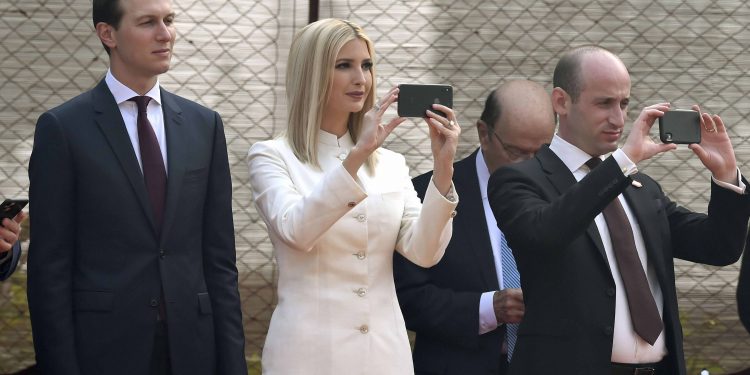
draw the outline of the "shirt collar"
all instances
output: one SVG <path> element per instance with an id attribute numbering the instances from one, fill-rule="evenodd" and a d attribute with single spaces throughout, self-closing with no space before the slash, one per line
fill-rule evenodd
<path id="1" fill-rule="evenodd" d="M 488 199 L 488 195 L 487 191 L 488 187 L 488 182 L 490 175 L 487 165 L 480 147 L 476 156 L 476 167 L 478 180 L 482 199 Z"/>
<path id="2" fill-rule="evenodd" d="M 580 169 L 592 156 L 555 134 L 551 143 L 550 148 L 562 161 L 571 172 L 574 172 Z"/>
<path id="3" fill-rule="evenodd" d="M 116 79 L 111 72 L 111 69 L 108 69 L 105 79 L 105 81 L 115 100 L 118 105 L 126 101 L 135 96 L 139 96 L 140 95 Z M 152 100 L 161 105 L 160 88 L 159 90 L 160 84 L 157 78 L 156 84 L 144 95 L 152 98 Z"/>

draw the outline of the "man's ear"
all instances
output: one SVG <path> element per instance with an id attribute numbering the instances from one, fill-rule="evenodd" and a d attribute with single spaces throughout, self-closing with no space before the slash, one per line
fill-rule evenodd
<path id="1" fill-rule="evenodd" d="M 483 147 L 486 143 L 491 142 L 490 136 L 491 137 L 490 131 L 491 132 L 492 131 L 483 120 L 478 120 L 476 124 L 477 131 L 479 138 L 480 143 Z"/>
<path id="2" fill-rule="evenodd" d="M 116 39 L 114 33 L 115 30 L 113 26 L 104 22 L 100 22 L 96 24 L 95 30 L 96 28 L 96 33 L 100 40 L 102 44 L 108 47 L 110 50 L 116 47 Z"/>
<path id="3" fill-rule="evenodd" d="M 554 112 L 559 116 L 563 116 L 567 114 L 569 107 L 572 103 L 571 97 L 563 89 L 559 87 L 555 87 L 552 91 L 551 97 L 552 105 Z"/>

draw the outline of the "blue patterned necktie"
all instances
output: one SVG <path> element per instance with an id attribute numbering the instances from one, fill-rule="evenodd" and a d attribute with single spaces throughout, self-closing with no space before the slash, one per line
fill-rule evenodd
<path id="1" fill-rule="evenodd" d="M 520 275 L 517 269 L 516 263 L 511 250 L 507 243 L 505 236 L 501 231 L 501 236 L 500 240 L 501 250 L 502 275 L 503 279 L 503 289 L 512 288 L 521 288 Z M 516 342 L 517 336 L 518 324 L 506 324 L 507 359 L 510 362 Z"/>

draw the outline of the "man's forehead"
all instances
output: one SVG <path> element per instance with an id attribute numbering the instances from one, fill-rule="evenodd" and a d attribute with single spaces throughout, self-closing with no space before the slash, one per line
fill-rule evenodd
<path id="1" fill-rule="evenodd" d="M 582 72 L 582 81 L 581 94 L 592 98 L 601 100 L 608 99 L 620 100 L 629 98 L 631 86 L 629 76 L 627 73 L 624 74 L 611 71 L 604 71 L 600 70 L 596 71 Z"/>
<path id="2" fill-rule="evenodd" d="M 136 18 L 147 16 L 155 16 L 162 17 L 172 15 L 174 15 L 171 1 L 167 0 L 120 0 L 120 5 L 124 12 L 124 15 L 129 15 Z"/>

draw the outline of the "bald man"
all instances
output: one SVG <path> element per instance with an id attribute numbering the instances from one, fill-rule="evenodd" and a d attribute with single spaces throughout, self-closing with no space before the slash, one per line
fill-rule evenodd
<path id="1" fill-rule="evenodd" d="M 748 182 L 740 175 L 727 129 L 719 116 L 701 113 L 701 143 L 688 145 L 712 177 L 705 180 L 711 191 L 707 214 L 692 212 L 668 198 L 654 179 L 638 171 L 638 163 L 677 147 L 673 144 L 654 143 L 649 133 L 656 120 L 671 108 L 668 102 L 646 106 L 632 124 L 622 146 L 631 86 L 629 72 L 618 56 L 600 47 L 582 46 L 567 53 L 559 60 L 553 75 L 552 105 L 559 118 L 559 129 L 549 146 L 542 147 L 531 160 L 499 168 L 490 178 L 488 188 L 490 205 L 514 252 L 523 282 L 525 313 L 509 374 L 528 375 L 627 374 L 686 375 L 674 271 L 674 258 L 717 266 L 736 263 L 744 246 L 750 207 L 750 197 L 744 190 Z"/>
<path id="2" fill-rule="evenodd" d="M 555 129 L 554 116 L 549 96 L 540 85 L 529 81 L 520 80 L 507 82 L 495 90 L 488 97 L 481 117 L 476 126 L 481 146 L 468 157 L 454 164 L 454 185 L 461 198 L 453 224 L 453 235 L 442 261 L 430 269 L 419 268 L 398 255 L 394 256 L 394 271 L 399 301 L 408 328 L 417 334 L 413 357 L 416 374 L 505 374 L 515 338 L 515 329 L 524 315 L 523 298 L 515 265 L 487 201 L 487 185 L 490 174 L 499 167 L 531 158 L 540 147 L 551 140 Z M 416 177 L 412 182 L 422 198 L 433 172 Z"/>

